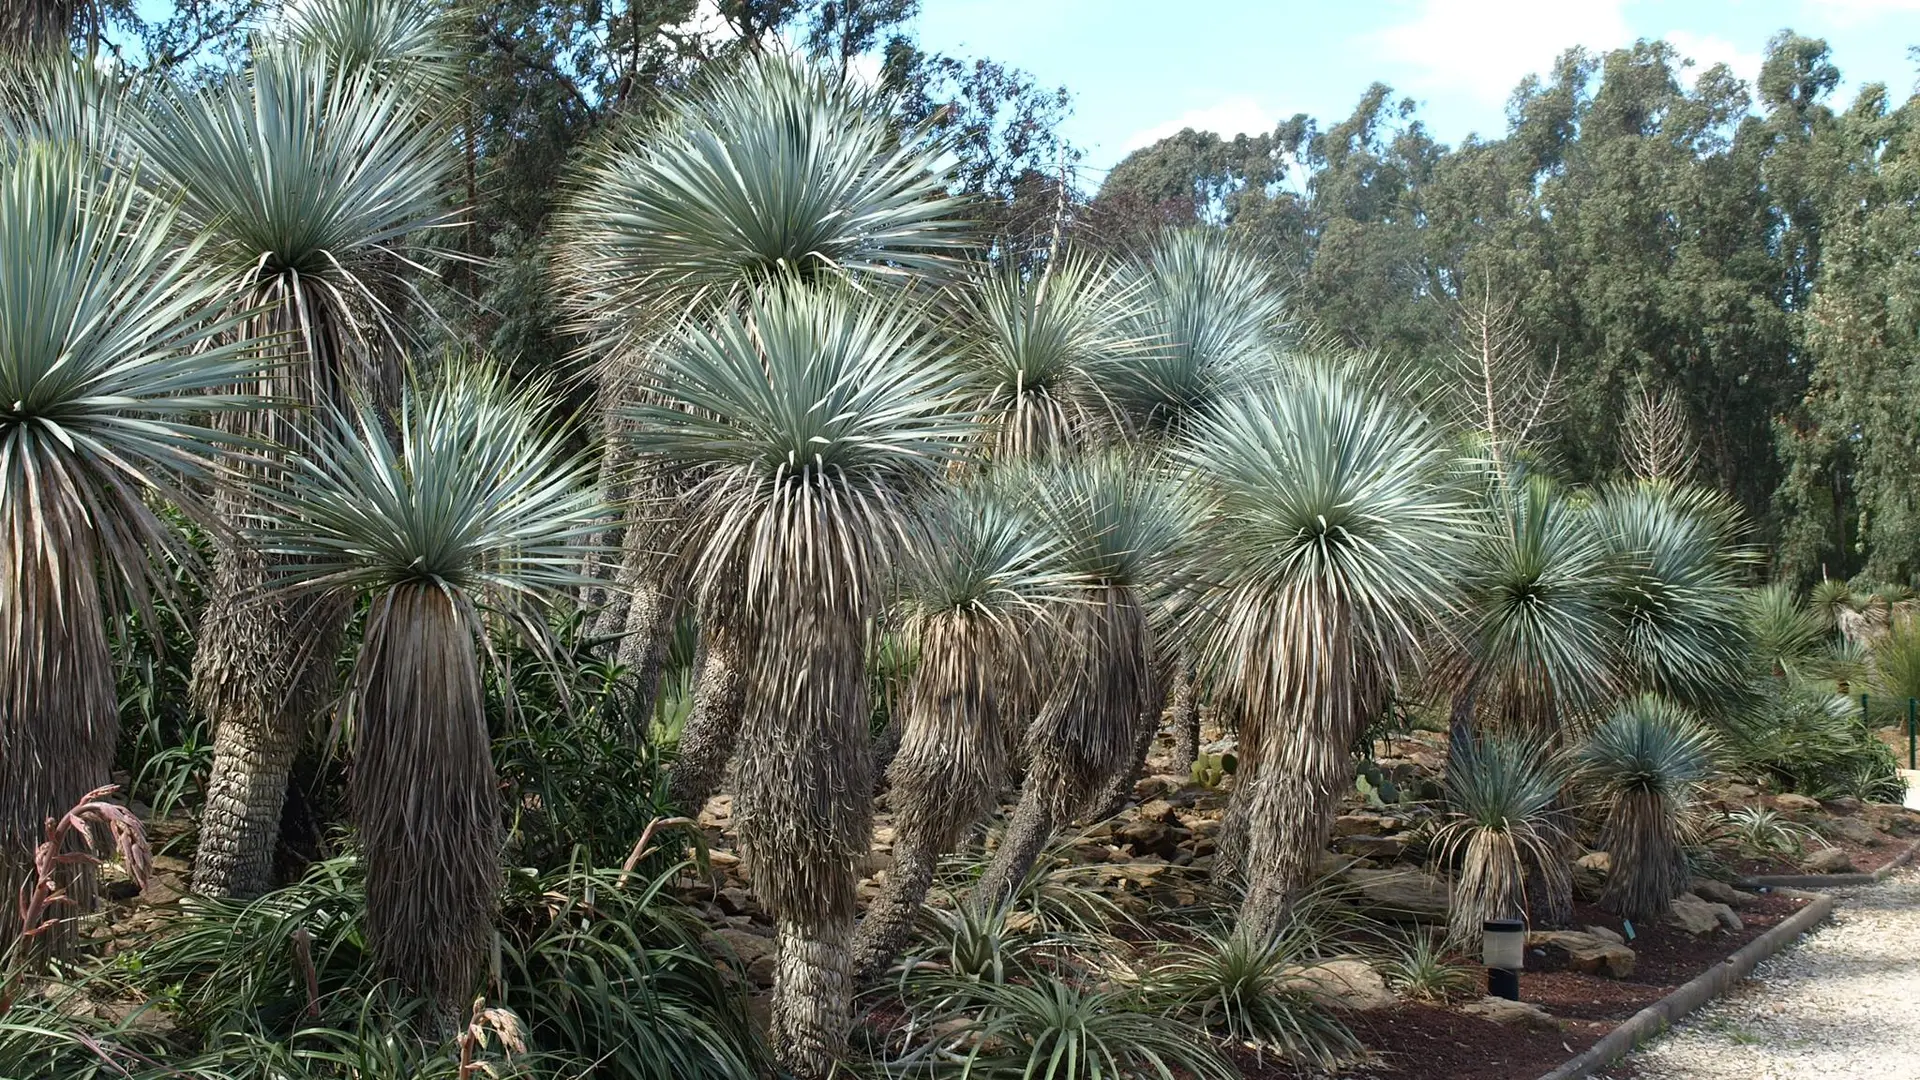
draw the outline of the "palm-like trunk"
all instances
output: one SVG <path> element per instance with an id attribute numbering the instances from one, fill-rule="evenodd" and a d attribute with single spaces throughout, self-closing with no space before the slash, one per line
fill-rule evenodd
<path id="1" fill-rule="evenodd" d="M 669 772 L 669 789 L 673 802 L 689 815 L 697 815 L 721 782 L 733 758 L 746 704 L 745 657 L 737 630 L 726 626 L 722 618 L 713 617 L 701 620 L 702 647 L 696 661 L 696 677 L 693 688 L 692 709 L 678 743 L 676 756 Z"/>
<path id="2" fill-rule="evenodd" d="M 765 630 L 784 632 L 783 644 L 756 657 L 740 730 L 735 822 L 755 891 L 775 917 L 780 942 L 772 1004 L 772 1039 L 779 1066 L 806 1080 L 827 1077 L 845 1058 L 845 1040 L 852 1023 L 852 955 L 848 948 L 856 913 L 857 864 L 869 848 L 871 823 L 868 698 L 863 646 L 864 613 L 833 601 L 831 587 L 804 580 L 780 583 L 808 600 L 759 613 Z"/>
<path id="3" fill-rule="evenodd" d="M 1183 772 L 1191 769 L 1198 756 L 1200 741 L 1200 714 L 1194 668 L 1184 657 L 1175 666 L 1169 702 L 1169 723 L 1173 733 L 1173 763 L 1176 769 Z"/>
<path id="4" fill-rule="evenodd" d="M 0 562 L 0 624 L 6 635 L 0 647 L 0 779 L 0 927 L 0 956 L 21 931 L 15 900 L 34 873 L 33 848 L 44 839 L 46 821 L 65 812 L 90 791 L 106 783 L 118 732 L 113 668 L 94 557 L 84 531 L 64 529 L 35 513 L 35 522 L 6 521 L 8 536 L 19 537 L 40 529 L 55 535 L 68 580 L 60 581 L 62 567 L 27 544 Z M 61 920 L 90 909 L 94 900 L 91 874 L 77 873 L 66 879 L 74 902 L 50 912 Z M 64 928 L 41 936 L 42 953 L 62 952 L 71 935 Z M 9 501 L 8 518 L 25 510 L 25 499 Z"/>
<path id="5" fill-rule="evenodd" d="M 895 822 L 894 863 L 885 885 L 861 922 L 853 944 L 857 977 L 864 982 L 882 974 L 900 952 L 933 880 L 940 856 L 954 848 L 993 805 L 1005 781 L 1007 740 L 1001 729 L 1000 702 L 989 681 L 1004 682 L 1007 673 L 980 669 L 997 655 L 982 638 L 993 629 L 961 624 L 933 629 L 923 636 L 921 660 L 904 695 L 901 741 L 889 767 Z"/>
<path id="6" fill-rule="evenodd" d="M 336 664 L 348 615 L 344 601 L 316 596 L 264 595 L 261 588 L 268 569 L 259 557 L 229 547 L 218 553 L 209 605 L 203 614 L 193 669 L 193 697 L 215 730 L 214 758 L 195 858 L 193 889 L 206 896 L 254 897 L 270 889 L 289 774 L 303 734 L 313 729 L 337 686 Z"/>
<path id="7" fill-rule="evenodd" d="M 1067 640 L 1074 642 L 1077 654 L 1026 732 L 1025 747 L 1028 765 L 1019 800 L 1007 832 L 976 889 L 976 904 L 1001 904 L 1014 892 L 1060 824 L 1094 807 L 1131 764 L 1139 728 L 1151 703 L 1150 641 L 1144 615 L 1125 590 L 1110 589 L 1068 612 Z"/>

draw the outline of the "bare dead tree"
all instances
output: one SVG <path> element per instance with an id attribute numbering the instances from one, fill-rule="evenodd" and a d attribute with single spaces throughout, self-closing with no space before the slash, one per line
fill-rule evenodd
<path id="1" fill-rule="evenodd" d="M 1638 479 L 1686 484 L 1694 478 L 1699 453 L 1685 407 L 1670 387 L 1655 393 L 1644 387 L 1628 401 L 1621 434 L 1621 454 L 1629 472 Z"/>

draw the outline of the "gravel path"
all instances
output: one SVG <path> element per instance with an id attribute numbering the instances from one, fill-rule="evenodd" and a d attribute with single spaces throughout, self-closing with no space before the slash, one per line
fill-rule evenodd
<path id="1" fill-rule="evenodd" d="M 1833 924 L 1759 966 L 1750 980 L 1724 998 L 1685 1019 L 1671 1033 L 1607 1074 L 1627 1080 L 1819 1080 L 1920 1078 L 1920 870 L 1908 869 L 1876 886 L 1840 890 Z"/>

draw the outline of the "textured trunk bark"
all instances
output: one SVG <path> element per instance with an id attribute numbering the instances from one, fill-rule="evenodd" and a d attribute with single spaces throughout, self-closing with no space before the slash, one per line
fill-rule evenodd
<path id="1" fill-rule="evenodd" d="M 1198 756 L 1200 741 L 1200 716 L 1194 670 L 1190 664 L 1183 662 L 1176 669 L 1170 693 L 1169 721 L 1173 734 L 1173 765 L 1181 772 L 1190 771 Z"/>
<path id="2" fill-rule="evenodd" d="M 616 655 L 617 662 L 632 674 L 633 692 L 629 717 L 629 734 L 637 740 L 644 739 L 654 714 L 677 606 L 660 580 L 650 576 L 638 576 L 630 585 L 624 630 Z"/>
<path id="3" fill-rule="evenodd" d="M 848 948 L 851 919 L 801 923 L 782 918 L 776 922 L 777 962 L 770 1031 L 778 1065 L 798 1080 L 826 1080 L 846 1060 L 846 1036 L 853 1018 L 852 955 Z"/>
<path id="4" fill-rule="evenodd" d="M 669 772 L 669 788 L 672 799 L 687 814 L 696 816 L 721 782 L 734 753 L 744 713 L 746 686 L 741 666 L 744 657 L 735 633 L 719 625 L 719 619 L 709 619 L 702 623 L 703 647 L 693 691 L 693 707 L 678 743 L 677 755 Z"/>
<path id="5" fill-rule="evenodd" d="M 928 837 L 916 831 L 910 838 L 905 832 L 897 837 L 893 851 L 894 862 L 885 885 L 867 910 L 854 935 L 851 949 L 857 982 L 866 983 L 883 976 L 909 940 L 917 915 L 933 882 L 941 852 Z"/>
<path id="6" fill-rule="evenodd" d="M 983 908 L 1004 904 L 1012 897 L 1033 866 L 1038 856 L 1053 836 L 1056 824 L 1053 808 L 1054 796 L 1037 788 L 1030 776 L 993 858 L 975 888 L 973 902 Z"/>
<path id="7" fill-rule="evenodd" d="M 331 697 L 336 681 L 335 665 L 347 616 L 345 602 L 313 596 L 261 596 L 266 569 L 256 558 L 226 550 L 218 556 L 211 599 L 203 616 L 193 672 L 193 696 L 215 730 L 214 758 L 196 853 L 193 886 L 201 895 L 249 898 L 270 889 L 289 771 L 301 737 Z"/>
<path id="8" fill-rule="evenodd" d="M 1285 742 L 1274 761 L 1262 763 L 1248 793 L 1244 875 L 1246 886 L 1238 927 L 1253 940 L 1264 940 L 1278 932 L 1294 897 L 1310 880 L 1320 852 L 1325 848 L 1334 811 L 1343 792 L 1353 787 L 1354 763 L 1346 748 L 1352 744 L 1352 730 L 1319 734 L 1303 727 Z M 1316 745 L 1319 737 L 1333 740 L 1325 745 Z"/>

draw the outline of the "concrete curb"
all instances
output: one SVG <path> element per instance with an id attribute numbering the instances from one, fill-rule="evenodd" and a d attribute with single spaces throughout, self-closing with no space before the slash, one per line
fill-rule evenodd
<path id="1" fill-rule="evenodd" d="M 1873 884 L 1881 881 L 1895 871 L 1912 863 L 1920 849 L 1920 841 L 1914 841 L 1885 865 L 1871 872 L 1795 875 L 1765 875 L 1742 879 L 1735 884 L 1737 888 L 1748 890 L 1759 888 L 1811 888 L 1836 887 Z"/>
<path id="2" fill-rule="evenodd" d="M 1612 1064 L 1672 1024 L 1745 978 L 1758 963 L 1781 951 L 1831 915 L 1835 901 L 1831 895 L 1787 889 L 1776 892 L 1814 897 L 1808 905 L 1713 967 L 1680 987 L 1663 999 L 1633 1015 L 1589 1049 L 1538 1079 L 1541 1080 L 1578 1080 Z"/>

